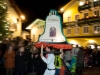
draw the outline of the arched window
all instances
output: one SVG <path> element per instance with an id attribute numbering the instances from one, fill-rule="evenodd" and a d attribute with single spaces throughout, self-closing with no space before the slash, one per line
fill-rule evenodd
<path id="1" fill-rule="evenodd" d="M 50 37 L 56 37 L 56 28 L 55 27 L 51 27 L 50 30 Z"/>

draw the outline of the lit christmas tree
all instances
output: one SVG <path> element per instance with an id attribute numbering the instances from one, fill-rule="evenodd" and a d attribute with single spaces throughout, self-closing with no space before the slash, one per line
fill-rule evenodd
<path id="1" fill-rule="evenodd" d="M 3 1 L 5 0 L 0 0 L 0 40 L 1 40 L 5 37 L 9 35 L 9 24 L 7 20 L 7 4 Z"/>

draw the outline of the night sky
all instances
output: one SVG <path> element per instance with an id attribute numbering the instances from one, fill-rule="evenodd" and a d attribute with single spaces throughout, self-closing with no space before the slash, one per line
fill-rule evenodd
<path id="1" fill-rule="evenodd" d="M 45 20 L 46 17 L 49 13 L 50 9 L 54 9 L 58 10 L 66 4 L 69 0 L 15 0 L 15 1 L 22 12 L 25 16 L 27 20 L 24 24 L 23 22 L 23 31 L 27 25 L 28 26 L 31 22 L 32 23 L 35 19 L 39 18 Z"/>

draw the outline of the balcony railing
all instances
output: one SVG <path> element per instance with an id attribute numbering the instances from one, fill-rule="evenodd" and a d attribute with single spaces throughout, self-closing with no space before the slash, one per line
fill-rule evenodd
<path id="1" fill-rule="evenodd" d="M 78 7 L 78 10 L 79 12 L 83 10 L 87 9 L 91 10 L 90 9 L 92 6 L 90 2 L 88 4 L 84 4 L 84 5 Z"/>
<path id="2" fill-rule="evenodd" d="M 100 6 L 100 1 L 95 1 L 97 2 L 93 2 L 93 6 L 95 7 Z"/>
<path id="3" fill-rule="evenodd" d="M 72 22 L 67 22 L 63 23 L 63 28 L 67 27 L 71 27 L 76 25 L 78 23 L 75 21 L 70 21 Z"/>
<path id="4" fill-rule="evenodd" d="M 100 22 L 100 16 L 95 16 L 87 18 L 79 19 L 77 23 L 79 24 L 77 25 L 89 24 L 94 24 L 92 23 Z"/>
<path id="5" fill-rule="evenodd" d="M 63 23 L 63 28 L 70 27 L 81 26 L 85 24 L 89 24 L 90 25 L 96 23 L 98 23 L 99 22 L 100 24 L 100 16 L 94 16 L 92 17 L 80 19 L 78 21 L 74 21 L 68 22 Z"/>

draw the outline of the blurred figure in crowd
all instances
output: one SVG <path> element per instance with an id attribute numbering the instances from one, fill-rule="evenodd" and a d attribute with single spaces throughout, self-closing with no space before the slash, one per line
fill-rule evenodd
<path id="1" fill-rule="evenodd" d="M 4 55 L 5 60 L 4 65 L 4 66 L 6 69 L 6 75 L 13 75 L 13 69 L 15 66 L 15 51 L 13 50 L 13 46 L 14 45 L 10 44 L 7 49 Z"/>

